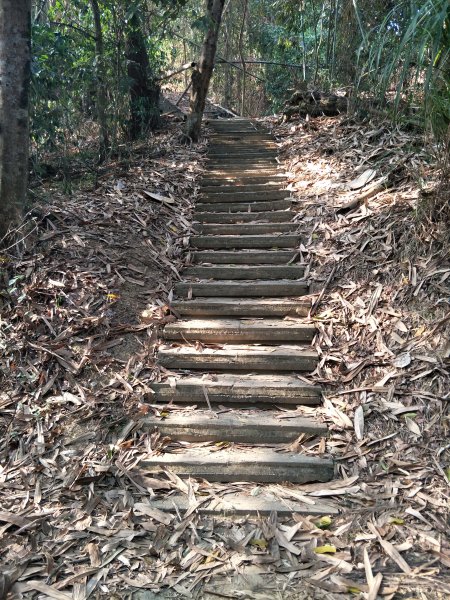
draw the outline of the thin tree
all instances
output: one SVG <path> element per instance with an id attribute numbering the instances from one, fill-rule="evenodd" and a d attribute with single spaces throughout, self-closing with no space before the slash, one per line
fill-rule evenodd
<path id="1" fill-rule="evenodd" d="M 200 59 L 197 68 L 193 70 L 192 77 L 192 90 L 190 100 L 190 112 L 187 118 L 186 129 L 186 137 L 196 143 L 200 137 L 201 125 L 210 81 L 213 71 L 219 31 L 225 0 L 207 0 L 206 5 L 206 13 L 208 24 L 208 28 L 204 39 Z"/>
<path id="2" fill-rule="evenodd" d="M 0 171 L 0 238 L 3 238 L 10 228 L 21 220 L 26 201 L 28 166 L 29 137 L 28 108 L 29 103 L 30 57 L 31 0 L 0 0 Z"/>
<path id="3" fill-rule="evenodd" d="M 103 162 L 106 158 L 109 145 L 107 118 L 107 99 L 105 81 L 105 64 L 104 59 L 103 36 L 100 17 L 100 10 L 98 0 L 90 0 L 93 15 L 94 19 L 95 35 L 96 63 L 95 67 L 97 91 L 96 94 L 96 109 L 98 121 L 100 129 L 100 140 L 99 161 Z"/>
<path id="4" fill-rule="evenodd" d="M 243 0 L 243 6 L 242 19 L 240 31 L 239 36 L 239 52 L 241 61 L 242 69 L 242 84 L 240 104 L 240 114 L 244 117 L 245 107 L 246 83 L 246 65 L 244 57 L 244 32 L 246 23 L 248 6 L 248 0 Z"/>

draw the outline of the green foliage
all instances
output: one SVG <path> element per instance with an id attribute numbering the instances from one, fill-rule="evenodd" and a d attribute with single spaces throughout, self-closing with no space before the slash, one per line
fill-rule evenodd
<path id="1" fill-rule="evenodd" d="M 399 113 L 399 108 L 418 106 L 425 126 L 430 126 L 438 139 L 442 139 L 447 135 L 450 122 L 450 9 L 449 0 L 429 0 L 419 2 L 408 0 L 404 0 L 394 6 L 377 29 L 372 32 L 369 41 L 369 50 L 367 63 L 360 70 L 360 82 L 367 78 L 371 89 L 375 89 L 382 98 L 393 92 L 395 114 Z"/>
<path id="2" fill-rule="evenodd" d="M 445 140 L 450 122 L 450 37 L 449 0 L 248 0 L 247 20 L 243 23 L 245 0 L 234 0 L 226 4 L 218 54 L 229 60 L 239 61 L 242 55 L 250 59 L 262 59 L 299 66 L 265 65 L 248 65 L 245 87 L 241 70 L 227 65 L 217 66 L 211 91 L 213 97 L 234 110 L 240 110 L 240 101 L 244 95 L 247 114 L 279 111 L 292 90 L 306 84 L 323 89 L 348 85 L 355 78 L 358 93 L 394 99 L 394 110 L 400 115 L 406 106 L 413 110 L 414 121 L 425 125 L 440 140 Z M 33 26 L 32 141 L 35 153 L 69 146 L 80 149 L 96 135 L 96 62 L 93 18 L 89 0 L 48 0 L 46 10 L 40 12 Z M 170 67 L 198 58 L 199 46 L 208 23 L 204 15 L 204 4 L 190 0 L 99 0 L 103 33 L 108 125 L 113 146 L 123 138 L 130 120 L 129 81 L 125 56 L 126 34 L 134 15 L 140 15 L 152 75 L 163 73 Z M 186 86 L 184 73 L 178 80 L 181 90 Z"/>
<path id="3" fill-rule="evenodd" d="M 86 100 L 84 91 L 93 87 L 93 49 L 85 42 L 82 46 L 76 36 L 67 36 L 64 32 L 52 30 L 48 25 L 38 23 L 33 26 L 32 37 L 32 49 L 33 53 L 32 70 L 31 105 L 31 132 L 33 147 L 47 150 L 51 150 L 63 143 L 66 136 L 65 128 Z"/>
<path id="4" fill-rule="evenodd" d="M 50 0 L 45 10 L 38 11 L 32 30 L 31 138 L 34 161 L 43 153 L 70 147 L 72 151 L 91 142 L 96 133 L 96 65 L 95 34 L 92 11 L 89 2 L 85 0 Z M 125 53 L 127 27 L 134 14 L 138 13 L 142 17 L 144 38 L 153 74 L 160 74 L 174 60 L 177 52 L 172 40 L 167 34 L 167 27 L 178 14 L 186 0 L 158 0 L 149 11 L 146 0 L 100 0 L 101 21 L 104 43 L 105 86 L 107 91 L 107 103 L 108 126 L 113 144 L 117 143 L 125 134 L 129 117 L 129 82 Z"/>

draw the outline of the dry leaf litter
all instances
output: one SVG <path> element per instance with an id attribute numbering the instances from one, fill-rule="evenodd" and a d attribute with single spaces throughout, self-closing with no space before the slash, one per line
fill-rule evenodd
<path id="1" fill-rule="evenodd" d="M 150 454 L 179 450 L 192 444 L 172 441 L 144 428 L 146 413 L 163 417 L 170 411 L 190 412 L 196 407 L 156 406 L 151 402 L 150 382 L 172 376 L 155 365 L 159 327 L 173 318 L 166 307 L 183 261 L 190 231 L 190 214 L 202 170 L 204 147 L 179 146 L 175 126 L 151 140 L 158 156 L 141 148 L 129 165 L 111 164 L 94 191 L 65 196 L 53 189 L 37 208 L 36 229 L 20 253 L 2 255 L 1 387 L 0 490 L 0 598 L 29 598 L 84 599 L 91 598 L 297 598 L 446 598 L 450 593 L 450 549 L 448 529 L 450 446 L 448 435 L 449 262 L 447 249 L 418 226 L 419 176 L 429 183 L 436 174 L 412 136 L 383 124 L 362 126 L 342 118 L 280 125 L 266 119 L 280 143 L 280 161 L 287 172 L 304 234 L 301 251 L 310 262 L 309 273 L 315 293 L 310 317 L 318 326 L 315 346 L 322 360 L 310 380 L 324 386 L 324 403 L 320 413 L 331 429 L 328 440 L 303 437 L 290 450 L 330 453 L 337 461 L 336 481 L 324 484 L 256 486 L 250 483 L 218 484 L 181 479 L 168 470 L 150 478 L 138 464 Z M 227 517 L 198 514 L 202 504 L 236 491 L 256 496 L 263 490 L 275 498 L 310 503 L 324 498 L 341 510 L 339 517 Z M 152 500 L 182 493 L 190 500 L 187 512 L 164 513 L 152 507 Z"/>

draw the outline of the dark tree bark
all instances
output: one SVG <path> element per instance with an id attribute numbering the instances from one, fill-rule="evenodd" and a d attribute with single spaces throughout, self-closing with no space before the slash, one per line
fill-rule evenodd
<path id="1" fill-rule="evenodd" d="M 246 85 L 246 64 L 244 58 L 243 42 L 244 40 L 244 32 L 246 23 L 248 6 L 248 0 L 243 0 L 243 12 L 241 26 L 239 36 L 239 52 L 241 61 L 242 71 L 242 85 L 240 103 L 240 112 L 241 116 L 245 116 L 245 107 Z"/>
<path id="2" fill-rule="evenodd" d="M 232 106 L 232 96 L 233 74 L 231 65 L 224 63 L 224 87 L 223 98 L 222 103 L 224 107 L 230 109 Z M 224 57 L 226 60 L 230 60 L 231 36 L 230 29 L 228 23 L 229 17 L 224 23 L 225 44 L 224 53 Z"/>
<path id="3" fill-rule="evenodd" d="M 28 172 L 29 131 L 28 112 L 29 101 L 30 57 L 31 0 L 0 0 L 0 238 L 4 237 L 10 228 L 21 220 L 26 200 Z"/>
<path id="4" fill-rule="evenodd" d="M 94 19 L 95 35 L 96 63 L 96 110 L 98 122 L 100 129 L 100 137 L 99 160 L 101 163 L 105 160 L 109 146 L 109 141 L 107 121 L 107 100 L 105 80 L 105 67 L 104 60 L 103 37 L 98 0 L 90 0 L 92 10 Z"/>
<path id="5" fill-rule="evenodd" d="M 136 12 L 130 20 L 126 43 L 127 72 L 130 82 L 130 124 L 129 133 L 131 139 L 135 139 L 158 126 L 160 121 L 159 103 L 160 93 L 160 88 L 151 69 L 141 24 Z"/>
<path id="6" fill-rule="evenodd" d="M 200 136 L 201 126 L 209 85 L 213 70 L 219 30 L 224 6 L 225 0 L 207 0 L 206 7 L 206 12 L 208 20 L 208 29 L 203 44 L 198 68 L 194 69 L 192 76 L 192 90 L 190 100 L 190 112 L 187 118 L 186 129 L 186 137 L 196 143 Z"/>

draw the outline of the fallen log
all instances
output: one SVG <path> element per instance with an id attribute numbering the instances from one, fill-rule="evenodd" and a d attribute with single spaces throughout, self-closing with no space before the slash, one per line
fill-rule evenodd
<path id="1" fill-rule="evenodd" d="M 297 90 L 292 95 L 290 99 L 286 102 L 286 106 L 283 112 L 283 120 L 288 121 L 295 115 L 302 117 L 311 116 L 309 117 L 328 116 L 337 116 L 348 111 L 348 99 L 343 96 L 339 96 L 335 94 L 326 93 L 316 90 Z"/>

